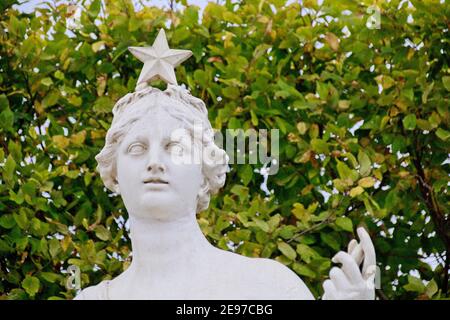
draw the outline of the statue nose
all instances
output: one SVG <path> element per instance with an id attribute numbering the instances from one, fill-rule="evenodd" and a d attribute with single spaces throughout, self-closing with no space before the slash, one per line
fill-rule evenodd
<path id="1" fill-rule="evenodd" d="M 147 168 L 148 171 L 163 172 L 165 171 L 165 167 L 163 163 L 162 163 L 158 154 L 153 152 L 154 153 L 150 153 L 148 161 Z"/>
<path id="2" fill-rule="evenodd" d="M 164 165 L 163 165 L 159 163 L 151 162 L 153 163 L 148 164 L 147 169 L 149 171 L 155 171 L 164 172 L 165 170 L 165 169 Z"/>

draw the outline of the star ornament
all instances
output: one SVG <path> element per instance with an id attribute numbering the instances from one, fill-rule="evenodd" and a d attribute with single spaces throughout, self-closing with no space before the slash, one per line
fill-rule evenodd
<path id="1" fill-rule="evenodd" d="M 154 80 L 161 79 L 167 83 L 177 85 L 177 80 L 175 75 L 174 68 L 186 60 L 192 55 L 192 51 L 188 50 L 170 49 L 168 45 L 164 29 L 161 28 L 152 46 L 150 47 L 128 47 L 129 51 L 139 60 L 144 63 L 144 65 L 137 82 L 137 86 Z"/>

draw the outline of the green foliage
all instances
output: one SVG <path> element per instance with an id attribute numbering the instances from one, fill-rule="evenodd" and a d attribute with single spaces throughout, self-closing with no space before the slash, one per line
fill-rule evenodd
<path id="1" fill-rule="evenodd" d="M 448 285 L 443 253 L 450 250 L 448 181 L 450 163 L 442 164 L 449 157 L 449 111 L 450 71 L 448 66 L 450 9 L 446 1 L 411 1 L 413 8 L 398 0 L 380 1 L 381 29 L 367 29 L 367 7 L 372 1 L 325 1 L 319 8 L 315 0 L 285 6 L 285 0 L 245 1 L 238 5 L 209 3 L 201 15 L 197 6 L 188 6 L 178 13 L 152 7 L 135 11 L 131 1 L 94 1 L 84 6 L 77 21 L 74 5 L 50 3 L 32 14 L 23 14 L 11 9 L 12 1 L 3 1 L 0 7 L 0 242 L 0 297 L 12 299 L 39 299 L 72 298 L 75 292 L 65 289 L 66 274 L 62 273 L 72 264 L 81 267 L 83 287 L 117 276 L 130 264 L 130 244 L 124 225 L 127 215 L 121 199 L 106 191 L 96 171 L 95 156 L 103 145 L 114 101 L 134 89 L 142 64 L 127 52 L 127 46 L 151 45 L 159 29 L 169 25 L 166 32 L 171 47 L 193 50 L 193 57 L 176 69 L 178 81 L 188 85 L 192 93 L 207 102 L 211 123 L 218 129 L 233 128 L 280 129 L 280 171 L 268 179 L 268 187 L 275 192 L 268 198 L 260 188 L 263 178 L 253 170 L 262 165 L 234 165 L 223 191 L 212 199 L 210 208 L 197 217 L 203 232 L 215 246 L 249 256 L 273 258 L 293 269 L 306 283 L 317 298 L 322 295 L 322 284 L 332 266 L 330 258 L 356 236 L 355 226 L 366 225 L 374 241 L 381 273 L 381 297 L 393 299 L 436 299 L 445 296 Z M 433 269 L 422 259 L 431 255 L 436 258 L 437 267 Z M 363 126 L 349 130 L 363 119 Z"/>

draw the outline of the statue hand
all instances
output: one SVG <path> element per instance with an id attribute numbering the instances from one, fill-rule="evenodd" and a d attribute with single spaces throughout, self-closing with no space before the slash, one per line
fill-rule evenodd
<path id="1" fill-rule="evenodd" d="M 374 286 L 376 259 L 375 250 L 369 235 L 365 229 L 361 227 L 356 230 L 361 241 L 359 243 L 354 239 L 349 243 L 347 252 L 341 251 L 336 254 L 331 261 L 342 264 L 342 268 L 334 267 L 330 270 L 330 279 L 325 281 L 323 285 L 324 291 L 323 300 L 375 300 L 375 284 Z M 360 271 L 360 264 L 364 260 L 362 271 Z"/>

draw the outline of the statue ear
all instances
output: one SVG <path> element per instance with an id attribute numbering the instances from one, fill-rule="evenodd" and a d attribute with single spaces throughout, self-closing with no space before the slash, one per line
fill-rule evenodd
<path id="1" fill-rule="evenodd" d="M 198 213 L 203 210 L 204 210 L 208 207 L 209 201 L 208 193 L 209 191 L 209 184 L 206 177 L 204 175 L 203 180 L 203 181 L 199 189 L 197 196 L 197 206 L 196 213 Z"/>
<path id="2" fill-rule="evenodd" d="M 199 191 L 197 195 L 197 200 L 203 195 L 207 193 L 209 188 L 208 187 L 208 182 L 205 176 L 203 177 L 203 181 L 200 187 Z"/>
<path id="3" fill-rule="evenodd" d="M 114 185 L 114 192 L 120 195 L 120 189 L 119 184 L 116 178 L 113 179 Z"/>
<path id="4" fill-rule="evenodd" d="M 203 176 L 203 181 L 200 188 L 201 188 L 201 189 L 204 193 L 208 192 L 209 187 L 208 186 L 208 182 L 206 176 Z"/>

